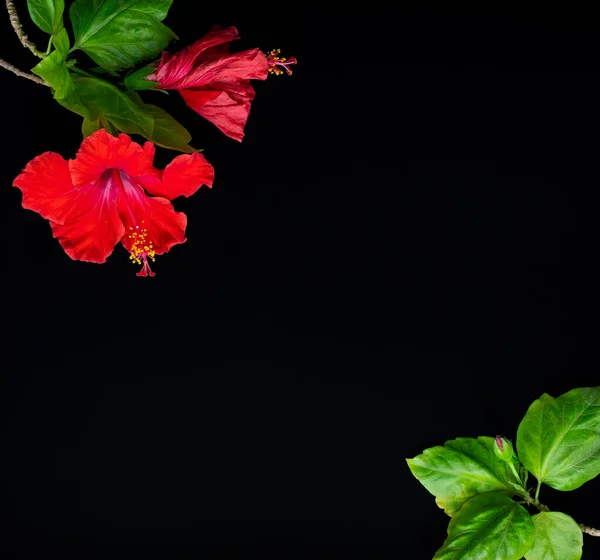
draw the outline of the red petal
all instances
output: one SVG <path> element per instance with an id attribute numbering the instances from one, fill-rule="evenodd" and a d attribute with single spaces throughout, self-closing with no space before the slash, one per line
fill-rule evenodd
<path id="1" fill-rule="evenodd" d="M 197 65 L 204 62 L 210 61 L 222 56 L 229 55 L 230 53 L 230 45 L 227 43 L 223 44 L 208 48 L 195 58 L 195 63 Z"/>
<path id="2" fill-rule="evenodd" d="M 75 159 L 70 161 L 69 165 L 74 185 L 81 186 L 97 182 L 107 169 L 116 169 L 121 170 L 132 176 L 152 175 L 156 173 L 152 165 L 155 149 L 151 143 L 146 143 L 143 147 L 136 143 L 126 134 L 119 134 L 118 139 L 101 129 L 84 140 Z"/>
<path id="3" fill-rule="evenodd" d="M 161 56 L 161 59 L 159 64 L 158 67 L 162 67 L 163 66 L 172 58 L 173 54 L 168 52 L 169 51 L 164 51 Z"/>
<path id="4" fill-rule="evenodd" d="M 266 56 L 258 49 L 250 49 L 242 52 L 220 57 L 214 60 L 200 64 L 189 73 L 172 85 L 174 89 L 198 88 L 208 86 L 215 90 L 212 84 L 216 82 L 241 82 L 252 79 L 266 80 L 269 66 Z"/>
<path id="5" fill-rule="evenodd" d="M 250 112 L 251 102 L 254 97 L 254 91 L 249 82 L 238 84 L 213 84 L 213 87 L 224 89 L 206 90 L 184 90 L 180 92 L 187 105 L 216 126 L 226 135 L 240 142 L 244 136 L 244 129 Z"/>
<path id="6" fill-rule="evenodd" d="M 196 59 L 201 55 L 205 55 L 207 50 L 213 50 L 213 53 L 220 46 L 235 40 L 240 39 L 237 28 L 230 26 L 224 29 L 218 25 L 214 25 L 211 29 L 205 36 L 195 43 L 189 48 Z"/>
<path id="7" fill-rule="evenodd" d="M 201 39 L 168 58 L 163 55 L 159 68 L 147 78 L 159 83 L 157 87 L 165 89 L 173 89 L 172 86 L 175 82 L 183 78 L 192 70 L 197 59 L 203 52 L 225 43 L 238 39 L 238 33 L 236 27 L 229 27 L 225 29 L 215 26 Z"/>
<path id="8" fill-rule="evenodd" d="M 58 154 L 51 152 L 45 152 L 28 163 L 23 172 L 15 178 L 13 185 L 19 188 L 23 193 L 22 206 L 27 209 L 37 212 L 44 218 L 61 224 L 70 211 L 77 192 L 72 183 L 68 162 Z"/>
<path id="9" fill-rule="evenodd" d="M 125 229 L 119 214 L 119 190 L 112 173 L 108 172 L 101 180 L 94 184 L 89 184 L 78 191 L 77 195 L 73 202 L 72 210 L 62 224 L 51 222 L 53 233 L 60 243 L 67 254 L 73 259 L 97 263 L 103 263 L 112 252 L 114 247 L 124 234 Z"/>
<path id="10" fill-rule="evenodd" d="M 176 157 L 166 168 L 163 172 L 160 181 L 157 177 L 145 178 L 138 177 L 137 180 L 150 194 L 163 197 L 171 200 L 179 196 L 183 196 L 188 197 L 195 193 L 203 184 L 211 188 L 214 180 L 214 170 L 212 166 L 201 153 L 195 153 L 190 155 L 181 155 Z"/>
<path id="11" fill-rule="evenodd" d="M 185 214 L 175 211 L 171 203 L 163 198 L 148 197 L 144 192 L 141 186 L 130 178 L 121 174 L 122 193 L 120 197 L 120 213 L 127 230 L 121 242 L 129 252 L 135 241 L 142 232 L 146 229 L 145 244 L 152 242 L 154 251 L 158 254 L 166 253 L 172 246 L 185 242 L 185 232 L 187 221 Z"/>

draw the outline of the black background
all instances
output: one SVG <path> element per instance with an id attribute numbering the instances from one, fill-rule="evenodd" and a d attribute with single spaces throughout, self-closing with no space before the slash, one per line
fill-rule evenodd
<path id="1" fill-rule="evenodd" d="M 280 558 L 431 558 L 444 541 L 447 518 L 408 470 L 405 459 L 454 437 L 502 434 L 512 438 L 528 405 L 545 391 L 556 396 L 576 386 L 598 385 L 597 362 L 579 319 L 581 308 L 591 317 L 596 234 L 584 215 L 593 214 L 597 68 L 595 32 L 590 14 L 453 7 L 423 3 L 417 8 L 262 3 L 243 6 L 175 1 L 167 22 L 181 38 L 171 51 L 195 41 L 214 24 L 238 26 L 242 39 L 233 48 L 280 48 L 300 61 L 292 77 L 273 77 L 259 84 L 243 143 L 238 144 L 190 111 L 177 94 L 145 93 L 185 123 L 216 169 L 215 186 L 174 204 L 188 215 L 187 242 L 157 259 L 155 279 L 140 279 L 120 246 L 103 266 L 72 261 L 64 254 L 43 218 L 20 207 L 21 195 L 11 182 L 30 159 L 48 149 L 73 158 L 80 144 L 80 118 L 54 103 L 48 90 L 0 70 L 3 134 L 1 197 L 3 368 L 0 384 L 0 522 L 2 558 L 20 557 L 32 549 L 93 554 L 207 553 L 226 558 L 273 554 Z M 598 479 L 569 494 L 544 489 L 541 500 L 591 525 L 600 525 Z M 1 17 L 2 56 L 25 69 L 36 64 Z M 600 539 L 585 536 L 584 558 L 600 553 Z M 160 149 L 156 164 L 162 168 L 176 154 Z M 27 23 L 28 34 L 42 47 L 45 38 Z"/>

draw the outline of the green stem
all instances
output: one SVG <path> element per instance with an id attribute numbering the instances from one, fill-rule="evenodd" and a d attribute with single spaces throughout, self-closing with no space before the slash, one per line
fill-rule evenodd
<path id="1" fill-rule="evenodd" d="M 537 486 L 535 494 L 535 500 L 538 501 L 539 497 L 540 490 L 541 486 L 541 481 L 538 480 Z"/>
<path id="2" fill-rule="evenodd" d="M 549 512 L 551 511 L 548 507 L 538 501 L 537 494 L 539 494 L 539 486 L 538 491 L 535 498 L 531 496 L 528 490 L 524 489 L 519 495 L 525 500 L 527 504 L 536 508 L 541 512 Z"/>
<path id="3" fill-rule="evenodd" d="M 50 54 L 52 46 L 52 35 L 49 40 L 49 41 L 46 52 L 45 51 L 45 56 L 48 56 Z"/>
<path id="4" fill-rule="evenodd" d="M 529 496 L 529 499 L 527 500 L 528 504 L 534 507 L 540 511 L 541 512 L 549 512 L 551 511 L 548 507 L 543 504 L 541 504 L 538 500 L 534 499 Z"/>
<path id="5" fill-rule="evenodd" d="M 521 478 L 520 478 L 515 466 L 513 462 L 512 461 L 508 463 L 511 470 L 515 477 L 517 481 L 521 484 Z"/>

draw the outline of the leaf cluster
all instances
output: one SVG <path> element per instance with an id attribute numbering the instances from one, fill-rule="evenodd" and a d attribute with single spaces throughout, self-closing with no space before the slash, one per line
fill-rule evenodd
<path id="1" fill-rule="evenodd" d="M 489 559 L 518 560 L 524 557 L 528 560 L 577 560 L 582 557 L 583 537 L 581 527 L 567 514 L 552 511 L 538 501 L 540 489 L 544 484 L 560 491 L 575 490 L 600 474 L 600 387 L 574 389 L 556 399 L 546 393 L 532 404 L 518 427 L 515 453 L 509 440 L 498 437 L 459 438 L 429 449 L 407 461 L 412 473 L 435 498 L 437 505 L 451 517 L 447 538 L 433 558 L 442 560 L 480 560 Z M 536 490 L 527 487 L 530 473 L 538 480 Z M 526 507 L 534 508 L 540 512 L 531 516 Z"/>
<path id="2" fill-rule="evenodd" d="M 30 15 L 35 24 L 44 32 L 50 35 L 48 50 L 44 59 L 31 70 L 52 87 L 54 97 L 60 104 L 83 118 L 82 130 L 84 137 L 103 127 L 113 134 L 120 132 L 139 135 L 159 146 L 187 153 L 197 151 L 190 145 L 191 137 L 186 128 L 160 107 L 145 103 L 136 91 L 153 88 L 155 84 L 143 79 L 154 70 L 148 63 L 156 59 L 172 40 L 177 38 L 173 31 L 163 23 L 174 0 L 77 0 L 71 5 L 68 15 L 73 34 L 71 38 L 65 26 L 65 0 L 26 0 Z M 78 51 L 85 54 L 96 65 L 86 70 L 81 68 L 76 58 Z"/>

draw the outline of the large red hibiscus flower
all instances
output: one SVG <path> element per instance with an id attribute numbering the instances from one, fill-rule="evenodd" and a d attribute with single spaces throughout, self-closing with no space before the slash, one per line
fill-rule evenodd
<path id="1" fill-rule="evenodd" d="M 103 264 L 119 240 L 130 253 L 130 260 L 143 266 L 138 276 L 154 276 L 148 262 L 177 244 L 185 242 L 186 215 L 176 211 L 169 201 L 179 196 L 190 196 L 203 185 L 212 186 L 215 171 L 200 153 L 177 156 L 162 172 L 153 167 L 155 146 L 148 141 L 142 147 L 125 134 L 115 137 L 100 129 L 84 140 L 75 158 L 67 162 L 58 153 L 46 152 L 31 161 L 12 184 L 23 192 L 22 207 L 35 211 L 49 221 L 54 235 L 71 259 Z"/>
<path id="2" fill-rule="evenodd" d="M 157 69 L 145 79 L 157 83 L 156 88 L 170 90 L 178 90 L 188 106 L 215 125 L 226 135 L 238 141 L 242 140 L 255 92 L 250 82 L 251 79 L 265 80 L 269 73 L 280 74 L 284 71 L 291 74 L 289 66 L 297 63 L 293 57 L 288 59 L 279 56 L 279 51 L 272 51 L 268 56 L 256 48 L 229 55 L 228 43 L 239 38 L 237 29 L 233 27 L 222 28 L 216 26 L 201 39 L 175 54 L 164 52 Z"/>

